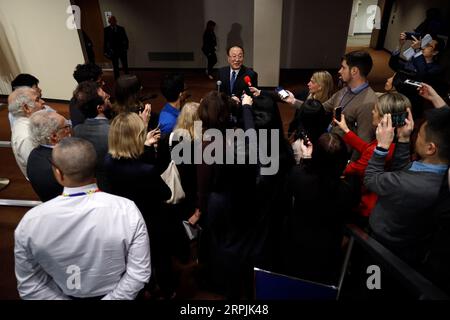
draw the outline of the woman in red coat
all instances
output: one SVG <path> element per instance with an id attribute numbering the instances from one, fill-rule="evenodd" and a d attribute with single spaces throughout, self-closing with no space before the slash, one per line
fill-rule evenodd
<path id="1" fill-rule="evenodd" d="M 369 143 L 363 140 L 348 128 L 344 115 L 339 122 L 334 118 L 334 123 L 338 125 L 344 132 L 343 140 L 351 147 L 359 152 L 361 156 L 358 160 L 349 162 L 344 172 L 344 175 L 358 175 L 363 180 L 366 168 L 377 145 L 376 139 Z M 403 119 L 407 118 L 407 109 L 411 109 L 411 104 L 408 98 L 399 93 L 386 93 L 378 98 L 378 102 L 374 107 L 372 113 L 373 119 L 372 124 L 376 128 L 385 114 L 391 114 L 394 119 L 398 119 L 396 125 L 401 126 L 405 124 Z M 357 210 L 359 214 L 367 219 L 376 203 L 377 199 L 377 194 L 368 191 L 363 185 L 361 201 Z M 395 145 L 391 144 L 387 158 L 387 164 L 391 161 Z"/>

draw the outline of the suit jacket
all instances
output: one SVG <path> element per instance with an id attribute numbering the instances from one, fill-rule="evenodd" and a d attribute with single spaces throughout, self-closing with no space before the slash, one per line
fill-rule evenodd
<path id="1" fill-rule="evenodd" d="M 256 72 L 251 69 L 246 67 L 243 65 L 240 70 L 236 77 L 236 81 L 234 85 L 233 91 L 231 93 L 230 86 L 230 66 L 219 68 L 219 79 L 222 83 L 221 88 L 220 86 L 220 91 L 230 96 L 233 94 L 239 97 L 241 96 L 243 91 L 247 89 L 248 87 L 243 78 L 248 75 L 250 77 L 252 86 L 257 87 L 258 76 Z"/>
<path id="2" fill-rule="evenodd" d="M 39 146 L 30 153 L 27 165 L 27 175 L 34 190 L 39 197 L 41 201 L 45 202 L 54 198 L 62 194 L 63 188 L 55 179 L 49 159 L 51 158 L 52 150 L 51 148 L 43 146 Z"/>
<path id="3" fill-rule="evenodd" d="M 104 159 L 108 152 L 108 137 L 110 124 L 108 119 L 86 119 L 85 122 L 74 127 L 74 135 L 77 137 L 82 138 L 92 143 L 95 149 L 97 154 L 97 158 L 96 173 L 97 183 L 100 189 L 105 192 L 110 192 L 110 188 L 106 174 L 104 166 Z"/>
<path id="4" fill-rule="evenodd" d="M 117 25 L 115 32 L 111 26 L 104 28 L 104 52 L 107 57 L 117 56 L 124 53 L 128 50 L 129 45 L 129 41 L 124 28 Z"/>

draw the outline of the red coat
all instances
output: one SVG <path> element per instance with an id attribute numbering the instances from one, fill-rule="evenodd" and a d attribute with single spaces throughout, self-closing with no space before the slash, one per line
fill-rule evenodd
<path id="1" fill-rule="evenodd" d="M 368 143 L 360 138 L 354 132 L 350 131 L 343 136 L 343 140 L 351 147 L 359 152 L 361 156 L 358 160 L 350 162 L 347 166 L 344 172 L 344 175 L 359 175 L 362 181 L 364 177 L 366 168 L 378 143 L 377 140 Z M 363 184 L 362 189 L 362 195 L 360 204 L 357 210 L 362 215 L 366 217 L 369 216 L 377 201 L 377 194 L 370 192 Z M 386 159 L 388 163 L 392 160 L 395 144 L 391 144 Z"/>

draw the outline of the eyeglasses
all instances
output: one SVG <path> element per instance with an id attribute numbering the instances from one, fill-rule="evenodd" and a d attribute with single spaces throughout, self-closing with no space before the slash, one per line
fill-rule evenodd
<path id="1" fill-rule="evenodd" d="M 60 127 L 58 127 L 56 131 L 63 130 L 71 130 L 72 126 L 71 122 L 69 121 L 71 120 L 65 120 L 65 125 Z"/>
<path id="2" fill-rule="evenodd" d="M 57 130 L 57 131 L 62 130 L 71 130 L 72 126 L 71 124 L 68 124 L 62 127 L 59 127 Z"/>

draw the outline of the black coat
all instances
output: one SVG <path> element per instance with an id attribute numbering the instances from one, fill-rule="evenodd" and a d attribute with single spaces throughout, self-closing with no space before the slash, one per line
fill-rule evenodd
<path id="1" fill-rule="evenodd" d="M 27 175 L 34 190 L 42 202 L 50 200 L 62 194 L 63 188 L 56 180 L 53 173 L 51 164 L 49 159 L 51 159 L 52 149 L 44 146 L 39 146 L 30 153 L 27 164 Z"/>
<path id="2" fill-rule="evenodd" d="M 210 31 L 206 30 L 203 35 L 203 42 L 202 49 L 203 53 L 207 56 L 213 53 L 215 53 L 217 44 L 216 37 L 214 31 Z"/>
<path id="3" fill-rule="evenodd" d="M 129 47 L 129 41 L 124 28 L 117 25 L 115 32 L 111 26 L 104 28 L 104 54 L 109 58 L 115 56 L 119 56 L 127 51 Z"/>
<path id="4" fill-rule="evenodd" d="M 258 74 L 254 71 L 252 69 L 248 68 L 243 65 L 240 70 L 236 77 L 236 82 L 235 82 L 233 91 L 231 93 L 230 86 L 230 66 L 224 67 L 219 69 L 219 79 L 222 83 L 220 89 L 221 92 L 223 92 L 229 96 L 233 95 L 233 94 L 240 98 L 242 94 L 248 87 L 244 80 L 244 76 L 249 76 L 251 80 L 252 87 L 257 87 L 258 83 Z"/>
<path id="5" fill-rule="evenodd" d="M 334 178 L 322 175 L 310 166 L 295 166 L 289 176 L 286 193 L 292 206 L 285 219 L 281 234 L 280 252 L 281 272 L 285 274 L 323 283 L 336 285 L 340 268 L 342 253 L 340 248 L 342 240 L 344 223 L 353 206 L 359 201 L 359 187 L 357 183 L 349 183 L 339 178 Z"/>
<path id="6" fill-rule="evenodd" d="M 120 196 L 127 198 L 135 202 L 142 214 L 146 222 L 149 223 L 148 228 L 153 228 L 152 219 L 157 219 L 161 211 L 162 202 L 170 198 L 171 192 L 169 188 L 162 179 L 156 166 L 145 162 L 143 159 L 113 159 L 110 154 L 106 154 L 104 165 L 111 189 L 111 193 Z M 150 149 L 146 146 L 146 150 Z"/>

